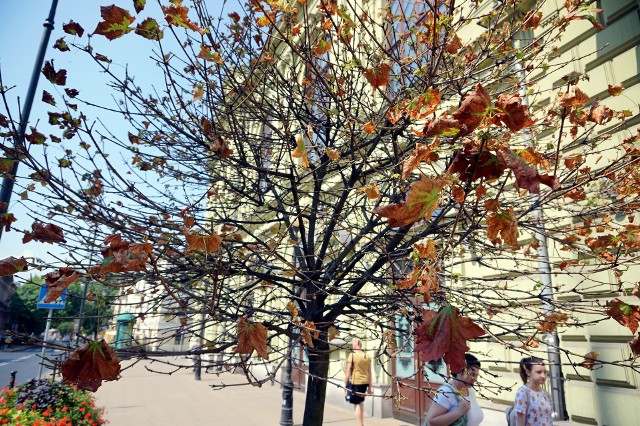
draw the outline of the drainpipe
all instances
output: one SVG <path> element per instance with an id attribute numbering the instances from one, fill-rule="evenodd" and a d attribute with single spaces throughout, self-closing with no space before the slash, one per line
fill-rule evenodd
<path id="1" fill-rule="evenodd" d="M 539 203 L 540 198 L 539 194 L 532 194 L 533 218 L 537 224 L 535 233 L 535 237 L 538 242 L 537 254 L 539 279 L 542 285 L 540 296 L 543 304 L 543 311 L 546 315 L 556 310 L 553 301 L 553 290 L 551 276 L 551 269 L 543 216 L 543 210 Z M 549 380 L 553 405 L 553 420 L 568 420 L 568 415 L 566 409 L 564 390 L 564 379 L 562 371 L 559 349 L 559 339 L 556 331 L 545 333 L 545 341 L 547 348 L 547 356 L 549 364 Z M 514 67 L 519 75 L 519 94 L 522 99 L 522 104 L 528 107 L 529 103 L 526 94 L 527 87 L 526 82 L 526 76 L 521 64 L 517 62 Z M 533 146 L 531 134 L 528 130 L 524 130 L 523 137 L 526 145 Z"/>

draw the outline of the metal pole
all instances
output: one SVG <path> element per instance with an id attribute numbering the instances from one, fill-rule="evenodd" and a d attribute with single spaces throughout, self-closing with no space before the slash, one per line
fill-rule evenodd
<path id="1" fill-rule="evenodd" d="M 292 340 L 289 336 L 288 354 L 285 366 L 285 376 L 283 382 L 281 416 L 279 425 L 284 426 L 293 426 L 293 383 L 291 378 L 292 366 Z"/>
<path id="2" fill-rule="evenodd" d="M 532 213 L 537 225 L 535 233 L 535 237 L 538 242 L 537 254 L 539 279 L 542 285 L 540 296 L 543 303 L 543 311 L 546 316 L 555 310 L 553 303 L 553 290 L 551 276 L 551 270 L 542 208 L 539 203 L 540 198 L 538 194 L 532 194 L 532 203 L 535 207 Z M 559 339 L 556 331 L 545 334 L 545 341 L 547 348 L 547 357 L 549 364 L 549 381 L 551 389 L 551 395 L 554 409 L 552 415 L 555 420 L 565 420 L 569 418 L 566 408 L 563 383 L 564 379 L 561 367 L 559 348 Z M 526 77 L 521 64 L 517 62 L 515 66 L 519 74 L 520 80 L 519 92 L 523 105 L 529 105 L 526 95 Z M 523 138 L 527 145 L 531 145 L 531 134 L 525 129 Z"/>
<path id="3" fill-rule="evenodd" d="M 45 28 L 41 41 L 32 73 L 21 116 L 18 130 L 18 134 L 14 138 L 14 148 L 18 149 L 23 145 L 25 133 L 34 99 L 40 74 L 51 32 L 54 27 L 54 19 L 57 6 L 58 0 L 52 0 L 51 6 L 47 20 L 42 24 Z M 11 170 L 5 174 L 2 180 L 2 186 L 0 190 L 0 215 L 7 213 L 13 189 L 14 182 L 17 174 L 18 164 L 17 158 L 14 161 Z M 0 227 L 0 238 L 1 240 L 4 227 Z"/>
<path id="4" fill-rule="evenodd" d="M 44 333 L 44 343 L 41 352 L 41 361 L 39 366 L 38 379 L 41 379 L 43 370 L 44 360 L 49 334 L 50 326 L 52 321 L 53 313 L 53 309 L 50 308 L 48 314 L 46 325 Z"/>
<path id="5" fill-rule="evenodd" d="M 84 315 L 85 300 L 87 296 L 88 288 L 88 284 L 85 278 L 82 281 L 83 288 L 82 297 L 80 303 L 80 310 L 78 319 L 78 323 L 76 331 L 76 347 L 79 346 L 79 341 L 81 334 Z"/>
<path id="6" fill-rule="evenodd" d="M 10 375 L 10 379 L 9 388 L 11 389 L 15 387 L 16 377 L 17 371 L 11 371 Z"/>

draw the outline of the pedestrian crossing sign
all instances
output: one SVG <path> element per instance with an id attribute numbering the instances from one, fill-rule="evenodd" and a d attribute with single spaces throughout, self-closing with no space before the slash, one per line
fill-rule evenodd
<path id="1" fill-rule="evenodd" d="M 55 300 L 51 302 L 45 303 L 44 300 L 47 293 L 46 285 L 43 284 L 40 289 L 40 292 L 38 297 L 37 308 L 42 309 L 64 309 L 67 297 L 67 290 L 65 289 L 63 293 Z"/>

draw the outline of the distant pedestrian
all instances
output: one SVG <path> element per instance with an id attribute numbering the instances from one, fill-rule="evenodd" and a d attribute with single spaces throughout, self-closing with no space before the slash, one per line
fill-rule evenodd
<path id="1" fill-rule="evenodd" d="M 481 365 L 478 359 L 474 356 L 470 354 L 465 354 L 465 366 L 460 374 L 453 374 L 453 379 L 439 387 L 431 405 L 427 413 L 427 417 L 424 424 L 431 426 L 477 426 L 482 422 L 484 415 L 476 399 L 473 387 L 479 375 Z"/>
<path id="2" fill-rule="evenodd" d="M 371 360 L 364 351 L 362 347 L 362 341 L 358 338 L 353 338 L 352 343 L 352 352 L 347 359 L 347 369 L 345 377 L 345 388 L 350 381 L 352 388 L 353 394 L 349 402 L 355 406 L 355 414 L 357 426 L 363 426 L 363 422 L 364 408 L 363 403 L 366 395 L 372 395 L 372 385 Z"/>
<path id="3" fill-rule="evenodd" d="M 542 389 L 547 377 L 547 372 L 543 360 L 536 357 L 524 357 L 520 362 L 520 376 L 524 384 L 518 389 L 515 399 L 514 407 L 516 426 L 553 426 L 552 409 L 552 401 L 550 395 Z"/>

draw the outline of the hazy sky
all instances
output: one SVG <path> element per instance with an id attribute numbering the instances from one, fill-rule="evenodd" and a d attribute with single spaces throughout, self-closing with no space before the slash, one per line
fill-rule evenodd
<path id="1" fill-rule="evenodd" d="M 4 86 L 14 87 L 7 96 L 12 103 L 13 114 L 18 115 L 16 98 L 25 98 L 44 28 L 43 24 L 51 7 L 51 0 L 0 0 L 0 67 Z M 72 20 L 81 24 L 86 30 L 82 40 L 87 40 L 87 34 L 93 32 L 100 20 L 100 6 L 114 4 L 135 14 L 132 0 L 59 0 L 53 29 L 44 60 L 54 59 L 55 69 L 65 68 L 68 72 L 68 87 L 79 89 L 81 98 L 104 103 L 113 102 L 105 85 L 106 80 L 86 54 L 79 52 L 61 52 L 51 47 L 57 39 L 64 36 L 68 43 L 74 38 L 62 32 L 62 25 Z M 136 75 L 152 75 L 144 72 L 145 67 L 154 66 L 147 59 L 150 55 L 151 42 L 137 36 L 110 41 L 101 36 L 94 36 L 91 40 L 96 51 L 104 54 L 114 60 L 112 67 L 130 65 Z M 34 256 L 47 259 L 49 251 L 57 252 L 55 245 L 33 242 L 22 245 L 22 234 L 12 231 L 3 233 L 0 243 L 0 260 L 10 256 Z M 46 112 L 52 108 L 41 101 L 42 91 L 47 90 L 55 95 L 65 89 L 54 86 L 41 76 L 35 94 L 34 103 L 30 118 L 31 126 L 38 120 L 46 122 Z M 24 210 L 16 201 L 20 196 L 14 192 L 9 209 L 19 220 L 13 225 L 18 229 L 30 229 L 32 222 Z M 210 0 L 206 2 L 211 14 L 217 17 L 224 6 L 225 14 L 233 8 L 237 10 L 237 1 Z M 159 20 L 157 1 L 147 0 L 147 10 L 142 12 L 139 21 L 150 15 Z"/>

